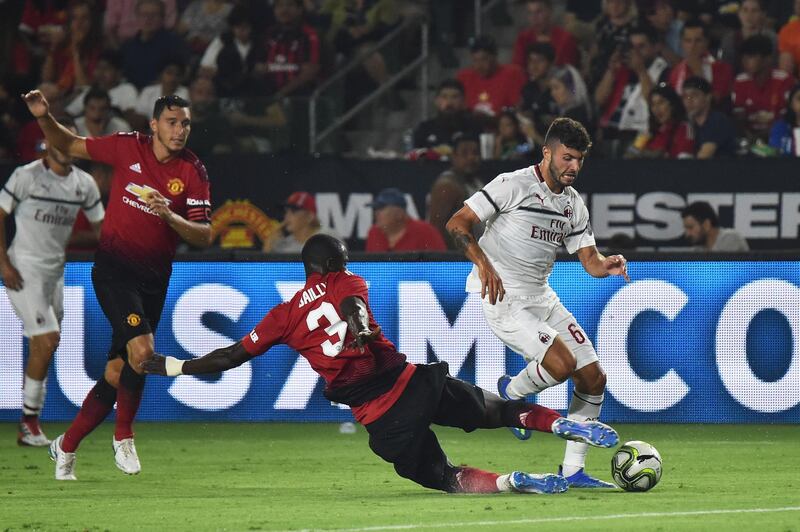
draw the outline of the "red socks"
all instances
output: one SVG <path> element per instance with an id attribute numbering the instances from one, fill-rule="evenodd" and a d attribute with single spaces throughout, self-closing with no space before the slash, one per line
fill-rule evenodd
<path id="1" fill-rule="evenodd" d="M 520 428 L 526 428 L 541 432 L 552 432 L 552 423 L 563 416 L 558 412 L 549 408 L 533 404 L 526 404 L 527 410 L 519 414 Z"/>
<path id="2" fill-rule="evenodd" d="M 99 425 L 105 419 L 112 409 L 118 392 L 102 377 L 90 391 L 84 401 L 79 412 L 66 432 L 62 441 L 62 450 L 66 452 L 75 452 L 81 440 Z"/>
<path id="3" fill-rule="evenodd" d="M 119 387 L 117 393 L 117 408 L 115 432 L 114 438 L 118 441 L 128 438 L 132 438 L 134 434 L 132 428 L 133 422 L 139 407 L 143 391 L 145 380 L 144 375 L 138 375 L 127 362 L 123 367 L 120 377 Z"/>
<path id="4" fill-rule="evenodd" d="M 497 479 L 500 475 L 470 467 L 457 467 L 456 480 L 457 484 L 456 493 L 495 493 L 499 492 L 497 485 Z"/>

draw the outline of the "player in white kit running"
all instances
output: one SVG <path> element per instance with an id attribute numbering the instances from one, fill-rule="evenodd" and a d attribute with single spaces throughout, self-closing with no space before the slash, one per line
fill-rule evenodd
<path id="1" fill-rule="evenodd" d="M 91 175 L 73 166 L 71 158 L 46 145 L 47 153 L 45 157 L 16 169 L 0 190 L 0 272 L 5 290 L 12 306 L 23 325 L 23 333 L 29 340 L 29 356 L 23 383 L 23 406 L 17 441 L 19 445 L 46 446 L 50 443 L 40 427 L 39 418 L 45 398 L 48 367 L 60 340 L 60 324 L 63 314 L 63 300 L 65 249 L 70 240 L 74 223 L 79 210 L 83 210 L 92 226 L 95 241 L 99 238 L 100 226 L 105 214 L 97 185 Z M 13 212 L 16 232 L 10 247 L 6 249 L 5 220 Z M 78 235 L 85 240 L 88 235 Z"/>
<path id="2" fill-rule="evenodd" d="M 513 378 L 504 375 L 497 384 L 500 395 L 508 399 L 522 399 L 572 378 L 574 387 L 568 418 L 582 421 L 598 419 L 603 400 L 606 378 L 590 340 L 585 332 L 547 283 L 557 252 L 563 243 L 569 253 L 577 253 L 585 270 L 594 277 L 621 275 L 628 281 L 626 259 L 620 255 L 605 257 L 596 248 L 587 209 L 580 195 L 572 186 L 582 166 L 592 141 L 580 122 L 560 117 L 549 128 L 542 151 L 543 159 L 538 165 L 499 175 L 481 190 L 465 201 L 465 205 L 448 221 L 447 228 L 454 240 L 474 265 L 466 284 L 467 292 L 481 292 L 484 314 L 495 335 L 509 347 L 523 356 L 528 363 L 526 368 Z M 568 441 L 563 463 L 558 470 L 570 483 L 571 487 L 614 488 L 613 484 L 589 476 L 584 470 L 587 445 Z M 486 222 L 486 230 L 478 243 L 472 235 L 472 227 Z M 514 433 L 521 439 L 528 439 L 531 433 L 517 429 Z"/>

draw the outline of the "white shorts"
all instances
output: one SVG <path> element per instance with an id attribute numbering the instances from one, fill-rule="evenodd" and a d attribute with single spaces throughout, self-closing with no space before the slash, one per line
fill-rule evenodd
<path id="1" fill-rule="evenodd" d="M 484 315 L 494 334 L 510 348 L 523 356 L 527 362 L 535 361 L 540 363 L 558 335 L 576 357 L 576 369 L 580 369 L 599 360 L 594 348 L 586 333 L 573 316 L 561 303 L 554 291 L 550 290 L 543 295 L 531 296 L 505 296 L 503 301 L 499 301 L 492 306 L 485 297 L 482 301 Z"/>
<path id="2" fill-rule="evenodd" d="M 6 289 L 9 300 L 19 318 L 23 323 L 23 335 L 28 338 L 48 333 L 60 331 L 60 324 L 63 317 L 63 305 L 64 279 L 63 275 L 56 277 L 48 277 L 38 276 L 29 271 L 19 270 L 23 280 L 23 289 L 16 291 Z"/>

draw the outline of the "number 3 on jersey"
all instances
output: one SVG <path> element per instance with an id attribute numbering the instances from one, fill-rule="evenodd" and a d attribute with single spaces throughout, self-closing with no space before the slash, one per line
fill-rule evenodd
<path id="1" fill-rule="evenodd" d="M 307 316 L 307 324 L 309 332 L 313 331 L 320 327 L 320 319 L 324 317 L 329 322 L 329 326 L 324 329 L 325 333 L 332 337 L 338 336 L 338 342 L 332 343 L 330 338 L 320 344 L 324 354 L 330 357 L 335 357 L 343 350 L 345 337 L 347 332 L 347 324 L 338 314 L 334 306 L 328 302 L 322 302 L 320 306 L 310 311 Z"/>

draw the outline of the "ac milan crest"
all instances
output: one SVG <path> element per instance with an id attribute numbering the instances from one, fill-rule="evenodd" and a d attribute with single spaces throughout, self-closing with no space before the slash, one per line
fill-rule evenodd
<path id="1" fill-rule="evenodd" d="M 550 340 L 551 338 L 549 334 L 543 332 L 539 332 L 539 339 L 543 344 L 547 344 Z"/>
<path id="2" fill-rule="evenodd" d="M 563 211 L 564 215 L 565 216 L 569 219 L 571 219 L 573 215 L 573 210 L 571 206 L 569 205 L 567 205 Z"/>

